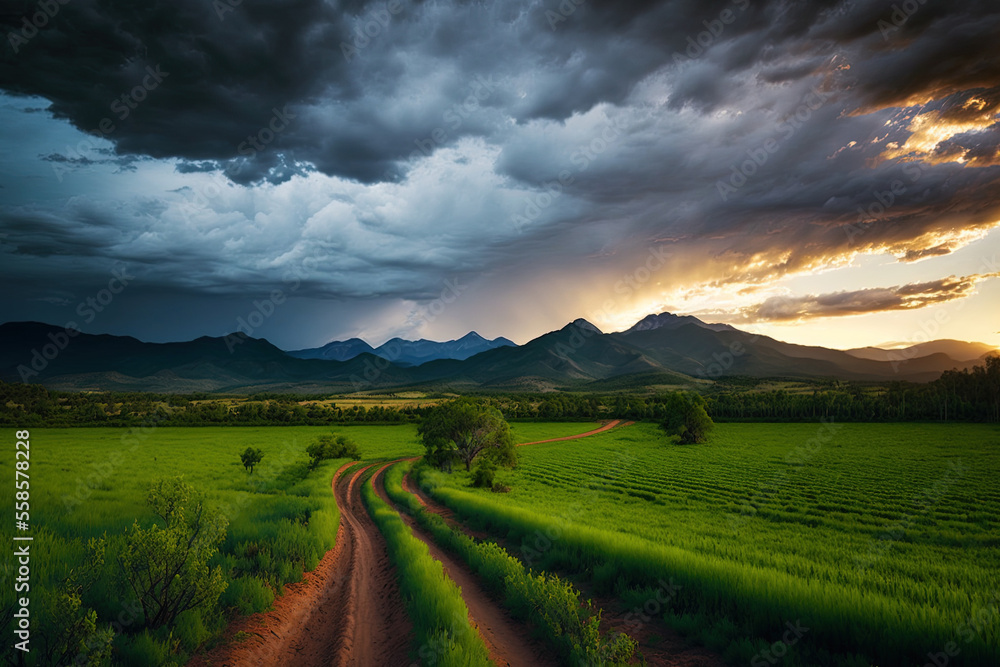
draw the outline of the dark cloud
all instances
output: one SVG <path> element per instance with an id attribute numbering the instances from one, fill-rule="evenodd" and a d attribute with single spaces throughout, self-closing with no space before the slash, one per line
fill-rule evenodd
<path id="1" fill-rule="evenodd" d="M 7 91 L 51 99 L 53 113 L 86 131 L 96 131 L 115 143 L 118 153 L 180 158 L 192 162 L 241 160 L 229 175 L 236 181 L 282 180 L 312 164 L 322 172 L 370 182 L 398 178 L 415 142 L 439 128 L 449 107 L 467 97 L 476 76 L 495 76 L 499 83 L 484 106 L 502 109 L 520 122 L 543 118 L 561 121 L 603 103 L 624 104 L 642 81 L 659 70 L 675 71 L 669 105 L 710 111 L 735 98 L 734 78 L 758 66 L 761 82 L 795 81 L 809 76 L 840 51 L 850 62 L 855 98 L 846 105 L 856 110 L 997 83 L 1000 65 L 993 38 L 1000 30 L 1000 8 L 985 0 L 954 5 L 929 1 L 897 27 L 891 9 L 878 2 L 809 2 L 729 0 L 662 2 L 535 2 L 524 11 L 506 3 L 402 4 L 400 13 L 389 14 L 385 3 L 333 3 L 311 0 L 278 3 L 248 0 L 224 12 L 229 5 L 192 0 L 155 4 L 73 0 L 30 40 L 7 46 L 0 61 L 0 80 Z M 500 118 L 480 117 L 450 131 L 446 144 L 469 135 L 500 139 L 505 125 Z M 2 32 L 17 34 L 35 5 L 13 2 L 0 17 Z M 279 132 L 267 132 L 276 114 L 292 116 Z M 344 57 L 344 43 L 356 49 Z M 260 138 L 260 150 L 247 141 Z"/>
<path id="2" fill-rule="evenodd" d="M 190 0 L 156 4 L 72 0 L 34 37 L 0 55 L 0 89 L 22 96 L 19 123 L 38 121 L 41 98 L 52 102 L 46 114 L 106 138 L 80 150 L 31 143 L 31 135 L 10 131 L 10 161 L 41 162 L 71 183 L 64 192 L 34 173 L 0 200 L 6 257 L 52 291 L 113 261 L 129 263 L 148 284 L 181 294 L 240 295 L 280 283 L 284 274 L 313 260 L 298 295 L 335 301 L 434 299 L 445 279 L 479 277 L 497 288 L 565 275 L 596 281 L 642 264 L 651 247 L 668 244 L 676 253 L 661 282 L 745 289 L 817 267 L 842 266 L 860 254 L 890 254 L 903 263 L 946 257 L 1000 222 L 1000 54 L 993 45 L 1000 30 L 1000 5 L 985 0 L 920 2 L 912 16 L 894 15 L 896 3 L 857 1 L 726 0 L 654 2 L 406 2 L 392 15 L 385 3 L 246 0 L 220 15 L 218 3 Z M 17 33 L 34 3 L 8 3 L 0 14 L 2 34 Z M 857 297 L 864 304 L 881 297 L 920 302 L 892 291 Z"/>

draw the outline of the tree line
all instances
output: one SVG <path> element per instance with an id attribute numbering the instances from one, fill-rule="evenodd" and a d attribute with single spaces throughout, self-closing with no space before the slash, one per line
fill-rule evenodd
<path id="1" fill-rule="evenodd" d="M 153 420 L 160 425 L 193 426 L 226 425 L 316 425 L 419 422 L 431 407 L 340 406 L 324 395 L 259 394 L 234 400 L 211 394 L 172 395 L 135 392 L 66 392 L 50 390 L 40 385 L 0 382 L 0 423 L 11 426 L 136 426 Z M 829 381 L 816 383 L 805 389 L 766 389 L 769 380 L 750 378 L 722 378 L 704 393 L 705 411 L 715 421 L 814 421 L 821 418 L 861 422 L 938 421 L 1000 422 L 1000 357 L 988 357 L 982 366 L 945 372 L 939 379 L 925 384 L 905 382 L 871 383 Z M 606 394 L 562 392 L 481 394 L 474 397 L 478 403 L 495 408 L 508 420 L 581 420 L 622 419 L 663 422 L 674 412 L 672 391 L 650 396 L 626 393 Z"/>

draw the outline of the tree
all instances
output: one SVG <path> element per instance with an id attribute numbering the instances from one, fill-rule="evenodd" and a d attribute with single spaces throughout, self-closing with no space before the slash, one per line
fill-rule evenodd
<path id="1" fill-rule="evenodd" d="M 119 561 L 126 583 L 139 601 L 147 628 L 154 629 L 172 624 L 179 614 L 192 609 L 213 607 L 227 585 L 221 567 L 210 568 L 209 562 L 226 536 L 227 520 L 222 514 L 208 507 L 203 499 L 195 494 L 193 489 L 179 478 L 159 480 L 151 486 L 146 502 L 162 521 L 162 525 L 154 524 L 148 529 L 142 529 L 136 520 L 128 534 Z"/>
<path id="2" fill-rule="evenodd" d="M 321 461 L 329 459 L 346 458 L 353 460 L 361 460 L 361 454 L 356 443 L 342 435 L 334 434 L 320 436 L 316 442 L 308 447 L 306 452 L 310 459 L 309 469 L 317 467 Z"/>
<path id="3" fill-rule="evenodd" d="M 663 398 L 665 417 L 661 425 L 668 435 L 679 436 L 680 444 L 693 444 L 706 442 L 709 433 L 714 427 L 714 423 L 705 409 L 706 403 L 700 395 L 687 392 L 675 392 Z"/>
<path id="4" fill-rule="evenodd" d="M 252 474 L 256 465 L 260 463 L 265 453 L 260 448 L 247 447 L 240 457 L 245 469 L 249 471 L 250 474 Z"/>
<path id="5" fill-rule="evenodd" d="M 418 428 L 426 447 L 428 460 L 443 468 L 449 468 L 452 461 L 458 459 L 464 463 L 467 471 L 471 470 L 472 463 L 481 454 L 497 465 L 512 466 L 516 463 L 516 452 L 509 426 L 499 411 L 495 408 L 478 404 L 465 398 L 439 405 L 427 414 Z"/>

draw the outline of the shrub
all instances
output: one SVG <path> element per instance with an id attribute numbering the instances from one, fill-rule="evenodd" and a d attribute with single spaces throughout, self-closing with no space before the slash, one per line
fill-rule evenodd
<path id="1" fill-rule="evenodd" d="M 335 434 L 321 436 L 316 442 L 308 447 L 306 452 L 310 459 L 309 469 L 314 469 L 321 461 L 329 459 L 346 458 L 352 460 L 358 460 L 362 458 L 358 447 L 356 443 L 342 435 Z"/>
<path id="2" fill-rule="evenodd" d="M 225 537 L 227 521 L 222 514 L 208 508 L 202 499 L 195 495 L 193 489 L 179 478 L 156 481 L 151 487 L 146 502 L 158 514 L 164 525 L 155 524 L 143 530 L 136 521 L 126 536 L 124 548 L 118 559 L 129 591 L 138 598 L 147 628 L 154 629 L 172 624 L 178 615 L 187 610 L 213 606 L 227 585 L 220 567 L 211 568 L 208 563 Z"/>
<path id="3" fill-rule="evenodd" d="M 491 460 L 482 460 L 477 466 L 472 475 L 472 486 L 479 488 L 490 488 L 494 486 L 497 467 Z"/>
<path id="4" fill-rule="evenodd" d="M 123 667 L 148 667 L 155 666 L 159 667 L 176 664 L 170 660 L 171 651 L 167 642 L 158 639 L 151 635 L 147 630 L 139 634 L 128 636 L 121 636 L 116 642 L 117 664 Z"/>
<path id="5" fill-rule="evenodd" d="M 263 459 L 264 453 L 260 448 L 247 447 L 245 451 L 241 455 L 241 461 L 245 469 L 252 475 L 255 466 Z"/>
<path id="6" fill-rule="evenodd" d="M 180 643 L 184 650 L 190 653 L 193 652 L 212 635 L 205 627 L 201 612 L 196 610 L 188 610 L 177 617 L 173 631 L 173 635 Z"/>
<path id="7" fill-rule="evenodd" d="M 224 607 L 236 608 L 241 615 L 248 615 L 265 611 L 271 608 L 274 600 L 274 594 L 271 588 L 259 578 L 254 576 L 238 577 L 231 581 L 226 591 L 220 599 L 220 604 Z"/>

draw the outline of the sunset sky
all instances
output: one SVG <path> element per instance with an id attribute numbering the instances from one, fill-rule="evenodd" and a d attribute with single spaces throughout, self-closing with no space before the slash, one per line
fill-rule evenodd
<path id="1" fill-rule="evenodd" d="M 996 0 L 876 2 L 711 0 L 620 2 L 594 0 L 374 2 L 219 0 L 119 3 L 71 0 L 48 17 L 35 2 L 5 2 L 0 80 L 0 321 L 35 320 L 160 342 L 226 334 L 257 311 L 253 333 L 289 350 L 359 335 L 376 346 L 391 337 L 450 339 L 472 330 L 522 343 L 581 316 L 608 332 L 626 328 L 650 312 L 689 314 L 794 342 L 842 348 L 949 338 L 1000 344 L 1000 7 Z M 90 307 L 117 274 L 114 298 Z"/>

